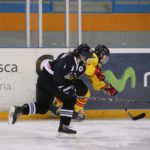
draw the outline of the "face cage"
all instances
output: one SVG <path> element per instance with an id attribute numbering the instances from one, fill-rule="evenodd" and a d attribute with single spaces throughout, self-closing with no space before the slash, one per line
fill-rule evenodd
<path id="1" fill-rule="evenodd" d="M 109 56 L 104 55 L 100 60 L 101 65 L 102 64 L 104 64 L 108 63 L 109 59 Z"/>

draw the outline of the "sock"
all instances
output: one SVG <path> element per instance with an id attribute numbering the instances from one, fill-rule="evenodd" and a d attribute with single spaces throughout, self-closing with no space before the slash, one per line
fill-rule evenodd
<path id="1" fill-rule="evenodd" d="M 77 99 L 76 103 L 74 107 L 74 111 L 78 113 L 82 110 L 83 110 L 85 105 L 86 105 L 87 101 L 88 101 L 87 98 L 77 98 Z M 88 92 L 83 96 L 86 97 L 90 97 L 90 92 L 88 89 Z"/>
<path id="2" fill-rule="evenodd" d="M 26 115 L 36 114 L 36 107 L 34 102 L 32 103 L 25 104 L 22 106 L 23 112 L 23 113 L 21 114 Z"/>
<path id="3" fill-rule="evenodd" d="M 61 109 L 60 114 L 61 118 L 60 116 L 60 123 L 67 125 L 67 126 L 70 125 L 71 119 L 73 114 L 73 110 L 63 109 Z"/>

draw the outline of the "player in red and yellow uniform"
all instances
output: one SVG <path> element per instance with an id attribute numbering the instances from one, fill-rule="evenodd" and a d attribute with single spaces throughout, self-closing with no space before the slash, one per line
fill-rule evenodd
<path id="1" fill-rule="evenodd" d="M 117 91 L 111 84 L 107 83 L 104 81 L 105 77 L 105 75 L 101 68 L 102 65 L 107 63 L 109 59 L 110 52 L 108 48 L 104 45 L 98 45 L 95 49 L 93 53 L 93 58 L 89 60 L 87 66 L 86 64 L 86 69 L 85 73 L 89 78 L 91 82 L 93 89 L 97 91 L 101 91 L 101 90 L 105 92 L 106 93 L 111 96 L 115 96 L 118 92 Z M 76 103 L 74 107 L 75 114 L 76 114 L 74 118 L 77 117 L 79 120 L 79 116 L 81 120 L 85 117 L 83 116 L 79 113 L 84 107 L 87 102 L 87 99 L 82 99 L 78 98 Z M 89 94 L 84 97 L 89 97 L 90 95 L 89 91 L 88 93 Z"/>

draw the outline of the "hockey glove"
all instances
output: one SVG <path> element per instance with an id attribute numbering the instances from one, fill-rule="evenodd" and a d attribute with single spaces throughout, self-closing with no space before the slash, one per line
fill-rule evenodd
<path id="1" fill-rule="evenodd" d="M 113 96 L 117 95 L 118 91 L 110 84 L 107 83 L 104 89 L 104 90 L 108 95 Z"/>
<path id="2" fill-rule="evenodd" d="M 58 93 L 60 98 L 63 99 L 67 99 L 76 98 L 76 93 L 75 89 L 73 85 L 69 85 L 71 86 L 58 86 L 58 90 L 59 92 Z"/>
<path id="3" fill-rule="evenodd" d="M 76 80 L 77 78 L 75 74 L 71 73 L 68 74 L 63 77 L 68 80 Z"/>
<path id="4" fill-rule="evenodd" d="M 100 81 L 103 81 L 105 79 L 105 75 L 103 71 L 101 71 L 99 66 L 97 66 L 94 72 L 94 73 Z"/>

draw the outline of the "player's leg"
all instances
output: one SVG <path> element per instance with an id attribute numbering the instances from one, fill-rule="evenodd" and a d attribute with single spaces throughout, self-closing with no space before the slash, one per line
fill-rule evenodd
<path id="1" fill-rule="evenodd" d="M 21 115 L 30 115 L 39 114 L 43 114 L 47 113 L 47 112 L 49 109 L 50 103 L 51 103 L 49 98 L 50 96 L 52 100 L 54 98 L 46 91 L 42 89 L 38 88 L 37 100 L 36 102 L 26 103 L 21 106 L 13 106 L 10 108 L 9 115 L 9 124 L 14 124 L 17 120 L 17 118 Z"/>
<path id="2" fill-rule="evenodd" d="M 76 103 L 74 107 L 73 119 L 80 120 L 84 120 L 85 118 L 84 111 L 83 113 L 84 107 L 86 104 L 88 100 L 86 99 L 88 98 L 77 98 Z M 76 84 L 75 85 L 76 91 L 78 96 L 89 97 L 90 97 L 90 92 L 88 88 L 84 83 L 82 80 L 78 80 Z"/>
<path id="3" fill-rule="evenodd" d="M 53 101 L 52 106 L 51 104 L 49 110 L 50 108 L 50 111 L 54 114 L 52 115 L 56 115 L 56 116 L 60 114 L 60 110 L 63 104 L 62 100 L 58 99 L 60 98 L 55 97 Z"/>
<path id="4" fill-rule="evenodd" d="M 9 115 L 9 121 L 8 119 L 9 124 L 14 124 L 17 120 L 17 118 L 21 115 L 26 115 L 41 114 L 45 114 L 49 109 L 49 107 L 52 102 L 52 101 L 49 100 L 54 98 L 52 94 L 50 93 L 52 93 L 51 89 L 54 89 L 50 86 L 52 86 L 52 79 L 50 78 L 48 73 L 44 71 L 42 71 L 38 79 L 37 85 L 36 88 L 36 102 L 26 103 L 24 105 L 20 106 L 13 106 L 10 108 Z"/>
<path id="5" fill-rule="evenodd" d="M 71 99 L 67 99 L 63 100 L 63 105 L 60 111 L 60 124 L 58 130 L 59 133 L 76 134 L 76 130 L 71 129 L 69 126 L 72 118 L 74 106 L 76 101 L 76 98 L 72 97 Z"/>
<path id="6" fill-rule="evenodd" d="M 73 119 L 80 121 L 85 119 L 84 111 L 83 111 L 84 109 L 85 104 L 86 106 L 87 100 L 86 98 L 77 98 L 76 103 L 74 107 Z M 89 97 L 90 97 L 90 92 L 88 88 L 84 83 L 82 80 L 77 80 L 75 84 L 76 91 L 78 96 Z M 58 115 L 60 114 L 60 108 L 61 108 L 63 104 L 62 100 L 58 99 L 60 98 L 55 98 L 53 103 L 54 104 L 50 106 L 50 109 L 53 114 Z"/>

